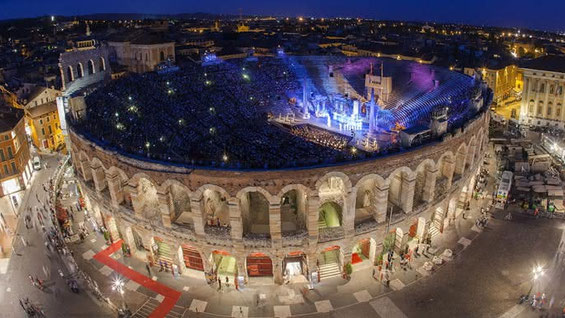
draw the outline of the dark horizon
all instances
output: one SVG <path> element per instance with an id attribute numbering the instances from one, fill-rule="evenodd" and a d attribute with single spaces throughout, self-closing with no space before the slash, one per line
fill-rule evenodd
<path id="1" fill-rule="evenodd" d="M 541 0 L 535 3 L 524 0 L 515 0 L 510 7 L 505 0 L 479 0 L 472 2 L 460 2 L 441 0 L 425 3 L 415 0 L 406 0 L 380 5 L 368 0 L 354 0 L 346 3 L 336 0 L 321 1 L 317 0 L 289 0 L 283 3 L 254 0 L 226 3 L 216 0 L 211 0 L 204 3 L 190 0 L 180 3 L 170 0 L 162 0 L 157 3 L 144 0 L 138 1 L 131 0 L 118 2 L 102 0 L 97 3 L 79 3 L 69 0 L 60 0 L 53 3 L 37 0 L 26 1 L 0 0 L 0 4 L 5 8 L 0 13 L 0 20 L 31 18 L 54 15 L 67 17 L 104 14 L 177 15 L 181 14 L 202 13 L 214 15 L 239 15 L 240 11 L 246 16 L 323 17 L 364 18 L 378 20 L 386 20 L 460 24 L 480 26 L 487 26 L 550 31 L 565 31 L 565 24 L 556 13 L 565 11 L 565 1 L 549 0 Z"/>

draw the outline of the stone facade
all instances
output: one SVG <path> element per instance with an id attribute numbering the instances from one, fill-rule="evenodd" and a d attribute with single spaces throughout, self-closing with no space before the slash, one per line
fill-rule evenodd
<path id="1" fill-rule="evenodd" d="M 565 113 L 563 106 L 565 103 L 565 73 L 561 72 L 539 70 L 523 68 L 523 81 L 524 85 L 520 110 L 520 123 L 527 124 L 533 126 L 553 126 L 565 129 Z"/>
<path id="2" fill-rule="evenodd" d="M 72 144 L 72 162 L 80 177 L 83 191 L 99 222 L 103 223 L 115 239 L 123 238 L 132 248 L 136 246 L 143 255 L 153 256 L 156 237 L 161 242 L 166 242 L 174 252 L 173 261 L 181 271 L 186 270 L 183 260 L 183 252 L 187 244 L 199 253 L 205 270 L 213 269 L 212 254 L 220 250 L 236 258 L 239 275 L 247 278 L 246 259 L 250 254 L 260 253 L 272 259 L 274 283 L 281 283 L 283 261 L 286 256 L 300 252 L 305 256 L 307 273 L 316 272 L 318 256 L 329 248 L 339 248 L 341 265 L 351 262 L 352 250 L 360 240 L 370 239 L 371 262 L 375 261 L 376 250 L 390 231 L 395 231 L 400 247 L 406 240 L 411 228 L 418 228 L 418 233 L 429 232 L 433 226 L 439 233 L 455 219 L 461 206 L 470 198 L 474 180 L 487 147 L 489 118 L 488 113 L 482 112 L 464 127 L 444 136 L 443 140 L 404 152 L 387 155 L 375 159 L 339 165 L 289 170 L 241 171 L 192 168 L 139 160 L 117 152 L 107 150 L 72 131 L 70 135 Z M 329 206 L 338 214 L 338 223 L 331 227 L 320 227 L 320 212 Z M 224 225 L 217 228 L 209 224 L 215 222 Z"/>

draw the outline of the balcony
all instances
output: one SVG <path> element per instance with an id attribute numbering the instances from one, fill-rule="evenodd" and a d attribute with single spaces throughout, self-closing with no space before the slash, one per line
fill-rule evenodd
<path id="1" fill-rule="evenodd" d="M 206 224 L 205 223 L 204 227 L 204 231 L 207 235 L 211 235 L 215 237 L 215 238 L 229 240 L 231 237 L 231 227 L 221 226 L 213 226 Z"/>

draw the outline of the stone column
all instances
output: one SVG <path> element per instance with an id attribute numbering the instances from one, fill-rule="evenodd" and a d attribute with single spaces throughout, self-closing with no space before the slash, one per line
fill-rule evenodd
<path id="1" fill-rule="evenodd" d="M 425 171 L 425 176 L 423 188 L 422 197 L 423 201 L 428 203 L 432 202 L 434 198 L 436 181 L 438 173 L 438 170 L 436 166 L 432 165 L 428 167 L 427 167 Z"/>
<path id="2" fill-rule="evenodd" d="M 124 196 L 122 186 L 122 182 L 119 176 L 119 174 L 115 173 L 117 174 L 108 174 L 106 175 L 107 185 L 110 195 L 112 203 L 112 205 L 116 207 L 120 205 L 123 201 L 124 200 Z"/>
<path id="3" fill-rule="evenodd" d="M 273 267 L 273 273 L 274 283 L 279 285 L 283 284 L 283 272 L 282 263 L 283 257 L 277 256 L 276 256 L 272 259 Z"/>
<path id="4" fill-rule="evenodd" d="M 128 183 L 125 188 L 124 190 L 128 193 L 129 196 L 131 201 L 131 205 L 134 212 L 137 216 L 142 216 L 142 206 L 143 208 L 142 200 L 138 195 L 137 188 Z"/>
<path id="5" fill-rule="evenodd" d="M 311 280 L 311 276 L 313 272 L 317 272 L 318 271 L 317 262 L 317 256 L 318 256 L 315 252 L 313 253 L 308 253 L 307 256 L 307 267 L 308 265 L 307 278 L 309 282 Z M 319 281 L 317 281 L 313 283 L 317 283 Z M 319 280 L 319 275 L 318 278 Z"/>
<path id="6" fill-rule="evenodd" d="M 466 154 L 463 156 L 460 155 L 458 150 L 454 169 L 454 173 L 455 173 L 461 176 L 464 174 L 466 157 Z"/>
<path id="7" fill-rule="evenodd" d="M 416 177 L 412 174 L 407 174 L 405 173 L 402 178 L 401 192 L 400 197 L 400 203 L 402 210 L 406 213 L 412 213 L 413 205 L 415 189 Z"/>
<path id="8" fill-rule="evenodd" d="M 444 165 L 445 165 L 444 170 L 446 170 L 442 172 L 447 178 L 447 182 L 446 187 L 447 189 L 451 188 L 455 167 L 455 162 L 451 159 L 443 159 L 445 160 Z"/>
<path id="9" fill-rule="evenodd" d="M 242 254 L 238 256 L 235 256 L 237 265 L 238 272 L 238 276 L 243 276 L 245 280 L 245 282 L 248 282 L 248 275 L 246 265 L 246 256 L 243 254 Z M 230 283 L 233 287 L 233 278 L 230 278 Z"/>
<path id="10" fill-rule="evenodd" d="M 318 230 L 319 209 L 320 199 L 318 195 L 313 195 L 308 198 L 307 207 L 307 228 L 309 236 L 309 245 L 314 246 L 318 243 L 319 228 Z"/>
<path id="11" fill-rule="evenodd" d="M 343 217 L 342 225 L 345 232 L 345 239 L 350 238 L 354 236 L 355 232 L 354 225 L 355 211 L 356 195 L 352 191 L 346 194 L 345 199 L 342 218 Z"/>
<path id="12" fill-rule="evenodd" d="M 269 224 L 271 240 L 272 245 L 274 249 L 282 248 L 282 240 L 281 217 L 280 202 L 269 202 Z"/>
<path id="13" fill-rule="evenodd" d="M 198 236 L 204 237 L 205 235 L 205 224 L 204 217 L 202 214 L 201 200 L 191 199 L 190 203 L 191 211 L 191 212 L 193 216 L 193 221 L 195 233 Z"/>
<path id="14" fill-rule="evenodd" d="M 345 248 L 341 249 L 342 256 L 341 265 L 341 270 L 343 273 L 343 266 L 346 264 L 351 263 L 352 259 L 352 249 L 349 243 Z"/>
<path id="15" fill-rule="evenodd" d="M 84 160 L 80 162 L 82 174 L 85 181 L 91 181 L 92 179 L 92 171 L 88 162 L 89 161 Z"/>
<path id="16" fill-rule="evenodd" d="M 228 201 L 228 206 L 230 218 L 231 236 L 232 240 L 236 240 L 241 241 L 243 234 L 243 226 L 242 221 L 241 212 L 239 208 L 239 203 L 237 198 L 230 198 Z"/>
<path id="17" fill-rule="evenodd" d="M 106 183 L 104 170 L 102 166 L 97 166 L 99 167 L 95 167 L 91 168 L 93 178 L 96 191 L 99 192 L 104 191 L 102 190 L 106 189 L 107 184 Z"/>
<path id="18" fill-rule="evenodd" d="M 169 198 L 168 191 L 164 193 L 163 193 L 158 190 L 157 193 L 159 208 L 160 213 L 161 215 L 161 219 L 164 227 L 169 228 L 171 227 L 172 218 L 169 203 Z"/>
<path id="19" fill-rule="evenodd" d="M 375 189 L 375 213 L 374 217 L 378 223 L 382 223 L 386 221 L 388 205 L 388 195 L 389 187 L 388 183 L 380 184 L 377 183 Z"/>

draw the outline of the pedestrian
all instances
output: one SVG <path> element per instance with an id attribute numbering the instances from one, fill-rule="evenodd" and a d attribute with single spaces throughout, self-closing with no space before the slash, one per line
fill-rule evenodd
<path id="1" fill-rule="evenodd" d="M 230 277 L 226 276 L 226 287 L 229 287 L 229 278 Z"/>
<path id="2" fill-rule="evenodd" d="M 146 269 L 148 273 L 149 276 L 151 276 L 151 272 L 150 267 L 148 263 L 144 264 L 146 265 Z"/>
<path id="3" fill-rule="evenodd" d="M 221 278 L 219 276 L 217 279 L 218 283 L 218 287 L 219 285 L 218 289 L 221 290 L 222 288 L 221 282 Z"/>
<path id="4" fill-rule="evenodd" d="M 28 247 L 26 246 L 28 245 L 27 242 L 23 236 L 20 236 L 22 243 L 24 247 Z"/>

